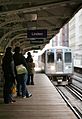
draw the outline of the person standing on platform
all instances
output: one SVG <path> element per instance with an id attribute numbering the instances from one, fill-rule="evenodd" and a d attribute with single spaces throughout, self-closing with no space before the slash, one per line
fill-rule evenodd
<path id="1" fill-rule="evenodd" d="M 24 98 L 32 96 L 32 94 L 30 93 L 28 93 L 26 85 L 27 76 L 26 76 L 28 72 L 29 71 L 25 72 L 22 72 L 21 68 L 22 70 L 22 66 L 24 69 L 24 66 L 27 71 L 27 64 L 25 59 L 23 55 L 20 50 L 20 47 L 15 47 L 15 51 L 14 49 L 15 53 L 13 55 L 14 60 L 16 68 L 16 73 L 17 85 L 17 96 L 21 96 L 20 92 L 21 93 L 22 90 L 22 97 Z M 21 72 L 17 72 L 18 70 L 17 69 L 18 66 L 20 70 L 19 71 Z"/>
<path id="2" fill-rule="evenodd" d="M 7 47 L 6 50 L 5 54 L 2 60 L 2 68 L 4 75 L 4 80 L 5 78 L 4 82 L 4 86 L 3 93 L 4 103 L 6 103 L 6 104 L 15 102 L 15 100 L 13 100 L 13 98 L 12 94 L 11 89 L 13 85 L 14 83 L 15 85 L 15 69 L 13 57 L 11 50 L 11 47 Z"/>
<path id="3" fill-rule="evenodd" d="M 33 63 L 33 59 L 31 54 L 32 53 L 28 52 L 28 56 L 27 56 L 26 60 L 28 67 L 28 75 L 27 84 L 28 86 L 31 82 L 31 85 L 34 85 L 34 80 L 33 82 L 34 75 L 34 71 L 35 63 Z"/>

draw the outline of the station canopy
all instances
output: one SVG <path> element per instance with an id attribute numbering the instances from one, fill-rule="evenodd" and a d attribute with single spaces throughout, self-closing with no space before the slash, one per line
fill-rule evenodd
<path id="1" fill-rule="evenodd" d="M 50 39 L 58 33 L 61 27 L 62 28 L 75 14 L 76 13 L 81 9 L 82 5 L 82 0 L 0 0 L 0 50 L 4 50 L 7 46 L 11 45 L 12 47 L 17 46 L 19 45 L 24 51 L 28 51 L 26 50 L 41 48 L 50 41 Z"/>

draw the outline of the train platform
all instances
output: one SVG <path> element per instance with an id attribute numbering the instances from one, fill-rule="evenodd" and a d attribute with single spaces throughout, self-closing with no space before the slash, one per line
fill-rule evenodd
<path id="1" fill-rule="evenodd" d="M 60 95 L 57 91 L 56 89 L 45 74 L 36 73 L 34 77 L 34 81 L 35 85 L 28 85 L 28 87 L 27 87 L 30 92 L 32 92 L 32 97 L 23 99 L 21 97 L 19 98 L 15 97 L 17 101 L 12 104 L 5 104 L 3 103 L 3 99 L 4 98 L 0 97 L 0 119 L 29 119 L 27 118 L 32 119 L 77 119 L 73 113 L 64 101 Z"/>

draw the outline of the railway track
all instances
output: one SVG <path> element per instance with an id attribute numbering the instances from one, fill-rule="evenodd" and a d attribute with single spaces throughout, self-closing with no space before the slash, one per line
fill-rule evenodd
<path id="1" fill-rule="evenodd" d="M 64 100 L 70 108 L 74 113 L 78 119 L 82 119 L 82 87 L 81 89 L 82 85 L 82 82 L 80 78 L 78 76 L 77 79 L 75 77 L 75 80 L 75 81 L 74 80 L 73 83 L 70 85 L 62 86 L 58 86 L 54 85 L 54 81 L 52 81 L 53 85 L 55 86 L 57 90 L 60 94 Z M 78 82 L 77 83 L 75 82 L 76 80 Z"/>
<path id="2" fill-rule="evenodd" d="M 81 96 L 79 100 L 78 96 L 79 97 L 77 93 L 76 94 L 73 90 L 69 90 L 67 87 L 57 86 L 56 88 L 57 90 L 60 94 L 64 100 L 70 108 L 74 113 L 78 119 L 82 119 L 82 109 L 81 104 L 82 106 L 82 101 L 80 100 L 82 100 Z M 76 97 L 76 95 L 77 95 L 77 96 Z"/>

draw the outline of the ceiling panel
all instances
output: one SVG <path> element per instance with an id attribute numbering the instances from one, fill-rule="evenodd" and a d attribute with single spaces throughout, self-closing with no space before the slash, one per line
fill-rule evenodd
<path id="1" fill-rule="evenodd" d="M 15 45 L 19 43 L 19 44 L 26 52 L 26 49 L 36 48 L 41 46 L 41 48 L 47 43 L 48 43 L 51 38 L 59 32 L 60 28 L 66 24 L 74 15 L 80 8 L 81 10 L 82 4 L 82 0 L 44 0 L 46 1 L 42 0 L 0 0 L 0 49 L 4 49 L 3 50 L 9 45 L 15 44 Z M 29 40 L 30 40 L 27 36 L 27 30 L 29 30 L 30 29 L 47 29 L 47 37 L 44 43 L 45 44 L 35 44 L 37 45 L 30 44 Z M 20 42 L 20 40 L 21 40 L 23 41 Z M 23 34 L 25 35 L 20 35 Z"/>

